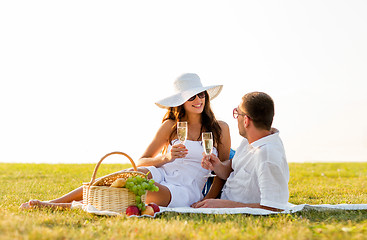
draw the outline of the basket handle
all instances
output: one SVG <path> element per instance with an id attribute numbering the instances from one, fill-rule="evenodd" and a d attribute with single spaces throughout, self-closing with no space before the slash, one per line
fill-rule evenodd
<path id="1" fill-rule="evenodd" d="M 107 154 L 103 157 L 101 159 L 97 164 L 95 168 L 90 182 L 89 185 L 90 186 L 94 183 L 97 172 L 98 169 L 100 165 L 104 159 L 111 155 L 116 154 L 122 155 L 126 157 L 130 160 L 132 167 L 133 165 L 134 171 L 137 171 L 137 168 L 133 160 L 128 154 L 121 152 L 115 151 L 117 152 L 112 152 Z"/>

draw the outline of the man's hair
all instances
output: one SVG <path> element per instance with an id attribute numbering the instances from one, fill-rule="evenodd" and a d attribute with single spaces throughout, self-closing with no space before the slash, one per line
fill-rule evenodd
<path id="1" fill-rule="evenodd" d="M 272 99 L 268 94 L 261 92 L 252 92 L 247 94 L 242 97 L 243 102 L 242 103 L 242 109 L 245 113 L 249 117 L 253 120 L 255 127 L 261 129 L 270 130 L 272 123 L 274 115 L 274 103 Z"/>

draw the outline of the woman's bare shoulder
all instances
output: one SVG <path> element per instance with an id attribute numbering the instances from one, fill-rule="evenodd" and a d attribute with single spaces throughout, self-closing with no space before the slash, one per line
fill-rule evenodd
<path id="1" fill-rule="evenodd" d="M 167 120 L 166 120 L 162 123 L 160 127 L 159 132 L 171 132 L 173 127 L 174 127 L 175 123 L 175 121 L 173 120 L 169 119 Z"/>
<path id="2" fill-rule="evenodd" d="M 229 126 L 225 121 L 219 120 L 218 119 L 218 123 L 221 129 L 224 130 L 229 129 Z"/>
<path id="3" fill-rule="evenodd" d="M 175 125 L 176 122 L 175 121 L 171 119 L 169 119 L 165 120 L 162 124 L 162 127 L 166 127 L 171 128 Z"/>
<path id="4" fill-rule="evenodd" d="M 229 126 L 226 122 L 222 121 L 218 121 L 220 127 L 222 132 L 221 135 L 222 135 L 222 139 L 226 139 L 224 140 L 228 141 L 230 140 L 230 130 Z"/>

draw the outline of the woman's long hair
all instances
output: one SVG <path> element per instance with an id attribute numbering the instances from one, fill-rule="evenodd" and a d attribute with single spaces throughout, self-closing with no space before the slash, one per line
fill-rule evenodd
<path id="1" fill-rule="evenodd" d="M 213 132 L 213 146 L 217 147 L 221 142 L 221 129 L 210 106 L 209 94 L 205 90 L 205 105 L 202 113 L 201 114 L 201 125 L 202 123 L 200 134 L 197 140 L 200 140 L 202 132 Z M 163 118 L 162 122 L 165 122 L 167 120 L 172 120 L 176 122 L 173 127 L 170 135 L 168 144 L 172 143 L 172 142 L 176 136 L 177 132 L 177 122 L 182 121 L 186 114 L 186 112 L 183 105 L 175 107 L 170 107 L 167 112 Z M 166 153 L 168 147 L 164 147 L 163 153 Z"/>

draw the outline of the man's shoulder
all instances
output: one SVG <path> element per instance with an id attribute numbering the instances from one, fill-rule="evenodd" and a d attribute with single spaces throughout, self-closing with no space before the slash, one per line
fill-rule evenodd
<path id="1" fill-rule="evenodd" d="M 258 162 L 261 163 L 266 163 L 281 164 L 285 161 L 286 161 L 286 157 L 284 148 L 281 142 L 270 142 L 268 143 L 263 145 L 259 147 L 255 153 Z"/>
<path id="2" fill-rule="evenodd" d="M 240 144 L 237 149 L 236 151 L 243 151 L 249 143 L 248 144 L 248 140 L 245 138 L 243 138 L 241 142 L 240 143 Z"/>
<path id="3" fill-rule="evenodd" d="M 260 150 L 266 151 L 283 153 L 284 152 L 284 148 L 283 143 L 279 135 L 279 132 L 276 132 L 265 138 L 264 138 L 262 143 L 259 147 Z"/>

